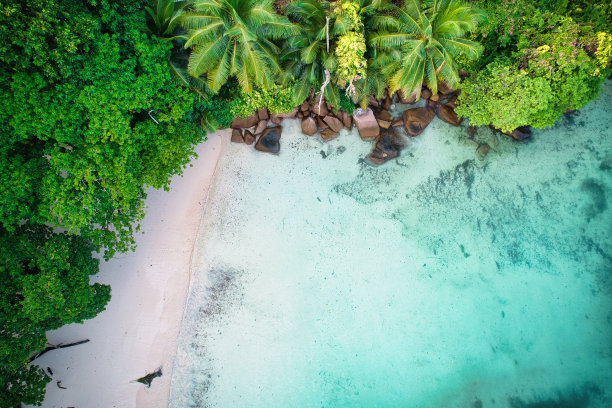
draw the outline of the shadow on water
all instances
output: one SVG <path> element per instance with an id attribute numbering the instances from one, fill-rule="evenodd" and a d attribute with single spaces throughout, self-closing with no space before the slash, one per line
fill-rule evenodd
<path id="1" fill-rule="evenodd" d="M 563 392 L 557 392 L 557 395 L 553 397 L 541 397 L 528 402 L 518 397 L 512 397 L 507 400 L 511 408 L 588 408 L 593 400 L 602 396 L 603 392 L 598 386 L 592 383 L 587 383 L 578 389 L 573 389 Z"/>

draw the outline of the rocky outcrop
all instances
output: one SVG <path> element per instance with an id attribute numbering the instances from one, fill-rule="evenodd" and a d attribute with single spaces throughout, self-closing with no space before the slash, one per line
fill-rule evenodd
<path id="1" fill-rule="evenodd" d="M 343 123 L 337 118 L 333 116 L 328 115 L 323 118 L 324 122 L 328 125 L 330 129 L 337 133 L 338 132 L 344 127 Z"/>
<path id="2" fill-rule="evenodd" d="M 250 145 L 254 143 L 256 138 L 251 131 L 247 130 L 245 130 L 243 140 L 244 138 L 244 143 L 247 143 L 245 144 Z"/>
<path id="3" fill-rule="evenodd" d="M 318 130 L 317 125 L 315 119 L 311 117 L 307 117 L 302 120 L 301 124 L 302 132 L 307 135 L 310 136 L 314 135 Z"/>
<path id="4" fill-rule="evenodd" d="M 439 118 L 448 123 L 454 126 L 459 126 L 461 119 L 457 115 L 453 109 L 445 105 L 437 104 L 436 108 L 436 112 Z"/>
<path id="5" fill-rule="evenodd" d="M 376 140 L 374 148 L 366 158 L 370 162 L 378 165 L 383 164 L 392 159 L 398 156 L 404 145 L 400 136 L 393 130 L 389 130 L 381 133 Z"/>
<path id="6" fill-rule="evenodd" d="M 310 105 L 311 105 L 311 112 L 312 112 L 319 116 L 323 117 L 328 115 L 328 109 L 325 100 L 321 101 L 321 103 L 319 103 L 320 100 L 322 96 L 318 95 Z"/>
<path id="7" fill-rule="evenodd" d="M 232 122 L 230 126 L 231 128 L 236 129 L 240 128 L 243 129 L 249 128 L 255 126 L 259 122 L 259 118 L 257 114 L 255 113 L 245 118 L 235 118 Z"/>
<path id="8" fill-rule="evenodd" d="M 352 116 L 348 114 L 348 113 L 344 111 L 340 111 L 338 116 L 339 118 L 342 122 L 345 128 L 350 131 L 352 128 L 353 123 L 352 122 Z"/>
<path id="9" fill-rule="evenodd" d="M 280 150 L 280 140 L 282 132 L 282 127 L 279 126 L 275 127 L 268 128 L 264 131 L 255 145 L 255 149 L 263 152 L 274 153 L 278 153 Z"/>
<path id="10" fill-rule="evenodd" d="M 268 108 L 262 108 L 257 111 L 258 118 L 261 120 L 268 120 L 269 118 L 269 113 L 267 109 Z"/>
<path id="11" fill-rule="evenodd" d="M 380 133 L 380 129 L 373 112 L 370 108 L 364 109 L 356 108 L 353 114 L 353 118 L 354 122 L 357 127 L 360 137 L 364 140 L 373 140 L 377 138 Z"/>
<path id="12" fill-rule="evenodd" d="M 418 108 L 406 110 L 403 117 L 404 125 L 406 132 L 411 136 L 416 136 L 420 134 L 433 119 L 435 116 L 435 111 L 428 107 L 421 107 L 423 108 Z"/>
<path id="13" fill-rule="evenodd" d="M 255 136 L 256 135 L 259 135 L 266 129 L 268 121 L 266 120 L 261 120 L 257 125 L 254 131 Z"/>
<path id="14" fill-rule="evenodd" d="M 336 132 L 331 129 L 326 129 L 320 132 L 321 139 L 326 142 L 335 138 L 338 136 L 338 132 Z"/>
<path id="15" fill-rule="evenodd" d="M 522 126 L 515 129 L 511 132 L 505 132 L 503 133 L 507 135 L 518 141 L 523 141 L 531 137 L 531 128 L 527 126 Z"/>
<path id="16" fill-rule="evenodd" d="M 244 143 L 244 139 L 242 134 L 242 130 L 238 129 L 232 129 L 231 140 L 231 142 L 236 143 Z"/>

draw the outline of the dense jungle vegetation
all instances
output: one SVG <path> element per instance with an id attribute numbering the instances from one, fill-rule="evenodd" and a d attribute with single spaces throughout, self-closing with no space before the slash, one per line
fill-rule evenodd
<path id="1" fill-rule="evenodd" d="M 110 287 L 89 282 L 100 266 L 94 252 L 107 258 L 134 248 L 134 235 L 142 218 L 146 187 L 163 188 L 193 158 L 195 145 L 205 139 L 205 131 L 228 126 L 232 119 L 265 107 L 272 112 L 288 112 L 316 93 L 322 93 L 330 104 L 351 113 L 355 105 L 367 106 L 369 96 L 380 97 L 386 89 L 418 97 L 424 85 L 435 94 L 441 84 L 461 91 L 456 112 L 476 125 L 491 125 L 507 132 L 519 126 L 550 127 L 565 111 L 579 108 L 597 96 L 603 80 L 609 75 L 612 50 L 612 8 L 608 0 L 514 0 L 488 1 L 344 0 L 335 2 L 247 0 L 157 1 L 127 0 L 6 0 L 0 3 L 0 188 L 1 192 L 0 223 L 0 408 L 42 403 L 48 378 L 38 366 L 29 364 L 33 355 L 46 347 L 46 331 L 97 316 L 110 300 Z"/>

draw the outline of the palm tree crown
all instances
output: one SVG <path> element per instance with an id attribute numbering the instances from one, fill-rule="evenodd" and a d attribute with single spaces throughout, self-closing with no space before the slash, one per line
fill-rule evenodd
<path id="1" fill-rule="evenodd" d="M 436 95 L 439 80 L 445 80 L 450 87 L 456 87 L 459 81 L 455 57 L 462 55 L 470 59 L 476 58 L 482 53 L 482 46 L 478 43 L 465 38 L 467 34 L 475 29 L 479 21 L 484 18 L 484 12 L 464 4 L 461 0 L 448 0 L 424 1 L 422 6 L 415 0 L 406 0 L 402 8 L 395 7 L 395 12 L 390 15 L 381 15 L 373 17 L 373 25 L 378 31 L 371 35 L 369 43 L 381 52 L 381 71 L 386 78 L 391 92 L 401 89 L 407 95 L 414 92 L 418 94 L 424 82 Z"/>
<path id="2" fill-rule="evenodd" d="M 194 48 L 189 58 L 188 70 L 191 75 L 197 77 L 205 75 L 210 88 L 215 92 L 232 76 L 236 77 L 245 92 L 249 92 L 254 85 L 265 87 L 271 86 L 276 76 L 281 70 L 276 57 L 280 54 L 280 50 L 273 40 L 284 38 L 297 32 L 296 27 L 290 23 L 286 17 L 279 16 L 274 12 L 271 0 L 195 0 L 182 19 L 183 26 L 188 29 L 188 38 L 184 46 Z"/>

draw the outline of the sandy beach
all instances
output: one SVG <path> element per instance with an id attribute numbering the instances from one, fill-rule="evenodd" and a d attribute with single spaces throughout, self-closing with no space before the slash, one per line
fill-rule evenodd
<path id="1" fill-rule="evenodd" d="M 79 346 L 51 351 L 35 361 L 44 369 L 50 367 L 53 373 L 52 380 L 48 385 L 43 407 L 48 408 L 72 407 L 79 408 L 101 408 L 166 407 L 168 403 L 171 375 L 177 341 L 190 281 L 192 252 L 217 162 L 222 150 L 222 141 L 227 131 L 210 134 L 207 141 L 195 147 L 199 157 L 191 162 L 192 167 L 186 168 L 182 177 L 176 176 L 172 179 L 169 192 L 150 190 L 146 201 L 147 213 L 141 225 L 143 234 L 137 234 L 136 241 L 138 246 L 135 252 L 119 255 L 108 262 L 101 262 L 99 273 L 94 281 L 112 285 L 112 299 L 103 313 L 83 324 L 71 324 L 48 334 L 50 344 L 65 344 L 85 339 L 91 342 Z M 154 371 L 162 366 L 163 376 L 154 380 L 149 389 L 134 380 Z"/>

